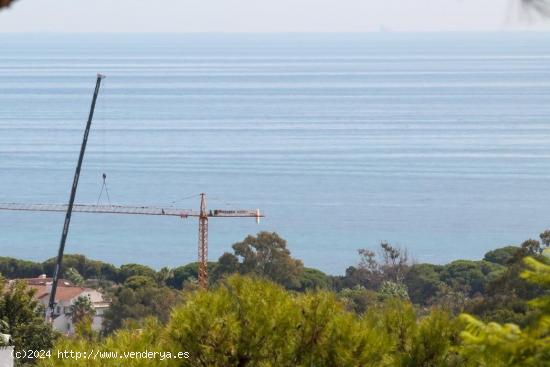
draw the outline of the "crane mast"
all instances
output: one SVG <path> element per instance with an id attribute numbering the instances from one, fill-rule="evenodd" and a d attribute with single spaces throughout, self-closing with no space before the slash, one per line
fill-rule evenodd
<path id="1" fill-rule="evenodd" d="M 199 259 L 198 278 L 199 284 L 201 288 L 206 289 L 208 286 L 208 273 L 207 269 L 208 251 L 208 216 L 206 207 L 206 203 L 205 194 L 201 193 L 199 224 L 198 243 L 198 261 Z"/>
<path id="2" fill-rule="evenodd" d="M 65 219 L 60 241 L 52 283 L 52 287 L 49 300 L 47 314 L 48 320 L 53 315 L 55 304 L 55 299 L 58 281 L 60 276 L 65 246 L 69 230 L 72 212 L 77 190 L 81 169 L 86 148 L 97 99 L 103 75 L 97 73 L 97 79 L 89 114 L 82 142 L 74 177 L 68 204 L 66 212 Z"/>

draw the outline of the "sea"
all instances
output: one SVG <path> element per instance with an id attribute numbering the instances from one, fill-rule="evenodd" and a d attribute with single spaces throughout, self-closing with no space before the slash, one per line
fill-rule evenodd
<path id="1" fill-rule="evenodd" d="M 458 259 L 481 259 L 488 250 L 534 238 L 550 226 L 550 33 L 378 33 L 354 34 L 0 34 L 0 202 L 37 203 L 67 203 L 98 71 L 106 76 L 100 90 L 77 194 L 76 203 L 199 208 L 199 193 L 205 193 L 209 209 L 260 209 L 265 216 L 259 225 L 253 218 L 211 218 L 209 222 L 209 259 L 215 260 L 237 242 L 260 231 L 276 232 L 285 239 L 292 256 L 327 273 L 340 274 L 359 261 L 358 248 L 377 249 L 382 240 L 407 250 L 415 262 L 445 263 Z M 113 264 L 138 263 L 158 268 L 179 266 L 197 260 L 198 222 L 191 218 L 74 213 L 65 253 L 78 253 Z M 0 211 L 0 255 L 40 261 L 56 256 L 65 213 Z M 101 193 L 104 173 L 109 195 Z"/>

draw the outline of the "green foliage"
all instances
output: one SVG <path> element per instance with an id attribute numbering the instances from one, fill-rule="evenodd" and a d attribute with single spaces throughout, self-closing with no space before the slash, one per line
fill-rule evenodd
<path id="1" fill-rule="evenodd" d="M 331 278 L 327 275 L 321 271 L 316 269 L 310 268 L 304 268 L 299 280 L 300 285 L 298 289 L 299 291 L 314 290 L 322 289 L 326 290 L 330 289 L 332 285 Z"/>
<path id="2" fill-rule="evenodd" d="M 186 366 L 220 366 L 259 365 L 270 358 L 279 358 L 288 353 L 289 325 L 293 325 L 298 316 L 298 310 L 292 307 L 292 300 L 281 288 L 265 282 L 237 281 L 234 276 L 214 292 L 198 291 L 189 297 L 186 304 L 175 309 L 168 328 L 169 336 L 176 349 L 188 348 L 192 358 Z"/>
<path id="3" fill-rule="evenodd" d="M 89 338 L 80 336 L 73 338 L 63 338 L 56 344 L 56 348 L 52 353 L 52 358 L 43 359 L 39 361 L 38 367 L 71 367 L 75 366 L 98 367 L 118 367 L 122 366 L 135 367 L 146 367 L 153 366 L 157 367 L 174 366 L 174 360 L 161 360 L 161 358 L 152 359 L 138 358 L 103 358 L 81 359 L 77 361 L 73 358 L 58 358 L 57 351 L 78 351 L 85 352 L 96 351 L 117 353 L 121 354 L 125 352 L 165 352 L 167 351 L 162 343 L 164 328 L 154 319 L 148 319 L 143 321 L 140 329 L 131 328 L 119 331 L 103 339 L 91 341 Z"/>
<path id="4" fill-rule="evenodd" d="M 396 283 L 389 281 L 384 281 L 381 286 L 378 292 L 378 296 L 380 300 L 385 300 L 393 298 L 396 298 L 408 301 L 409 297 L 406 286 L 402 284 Z"/>
<path id="5" fill-rule="evenodd" d="M 94 260 L 88 259 L 83 255 L 77 254 L 68 254 L 63 256 L 63 276 L 67 278 L 67 271 L 72 268 L 78 272 L 83 278 L 88 279 L 92 278 L 100 280 L 105 280 L 118 281 L 118 269 L 113 265 Z M 51 276 L 54 272 L 56 262 L 56 258 L 47 259 L 43 264 L 43 273 L 47 274 Z"/>
<path id="6" fill-rule="evenodd" d="M 319 292 L 315 293 L 308 293 L 298 298 L 297 302 L 301 310 L 298 332 L 295 338 L 295 346 L 292 350 L 291 359 L 284 365 L 291 366 L 386 366 L 392 358 L 391 353 L 391 341 L 390 336 L 386 335 L 376 319 L 370 318 L 359 319 L 356 315 L 345 311 L 342 304 L 338 302 L 333 294 L 326 292 Z"/>
<path id="7" fill-rule="evenodd" d="M 178 292 L 165 286 L 159 287 L 155 280 L 148 276 L 136 275 L 128 278 L 124 284 L 113 289 L 110 294 L 111 298 L 111 305 L 104 317 L 104 324 L 106 332 L 109 333 L 122 327 L 125 322 L 134 321 L 139 323 L 148 317 L 154 316 L 164 323 L 168 320 L 172 307 L 176 304 L 178 297 Z"/>
<path id="8" fill-rule="evenodd" d="M 282 285 L 287 288 L 294 289 L 301 288 L 300 280 L 303 270 L 303 265 L 301 261 L 292 258 L 288 249 L 286 241 L 280 237 L 277 233 L 261 232 L 254 236 L 247 236 L 244 240 L 233 245 L 234 255 L 226 254 L 222 255 L 222 266 L 227 269 L 232 270 L 235 264 L 235 260 L 231 260 L 231 256 L 234 256 L 238 263 L 238 271 L 243 274 L 254 274 L 271 280 Z"/>
<path id="9" fill-rule="evenodd" d="M 456 322 L 444 311 L 436 311 L 419 320 L 411 303 L 394 297 L 383 303 L 377 303 L 360 317 L 355 313 L 347 311 L 334 293 L 323 291 L 294 293 L 264 279 L 234 275 L 223 280 L 217 288 L 209 291 L 197 290 L 187 296 L 184 303 L 175 307 L 167 326 L 149 319 L 140 323 L 141 332 L 136 331 L 136 325 L 116 332 L 104 339 L 96 340 L 81 336 L 64 340 L 56 346 L 58 350 L 158 351 L 188 351 L 190 358 L 169 361 L 130 359 L 124 361 L 125 366 L 206 366 L 210 367 L 255 366 L 309 367 L 350 366 L 393 366 L 462 366 L 460 357 L 456 352 L 459 329 Z M 53 350 L 54 359 L 41 361 L 39 366 L 119 366 L 121 360 L 80 360 L 57 359 L 57 351 Z"/>
<path id="10" fill-rule="evenodd" d="M 357 266 L 352 266 L 346 269 L 346 275 L 342 278 L 336 278 L 334 281 L 335 289 L 338 290 L 345 288 L 352 288 L 359 285 L 368 289 L 375 290 L 379 289 L 384 281 L 389 281 L 400 284 L 403 282 L 410 267 L 407 251 L 394 246 L 386 242 L 380 242 L 380 250 L 378 255 L 374 252 L 366 248 L 359 249 L 360 260 Z"/>
<path id="11" fill-rule="evenodd" d="M 455 290 L 459 290 L 468 295 L 473 296 L 478 293 L 483 293 L 486 289 L 488 282 L 495 278 L 505 270 L 503 266 L 485 261 L 458 260 L 446 265 L 442 268 L 440 279 Z"/>
<path id="12" fill-rule="evenodd" d="M 356 366 L 383 366 L 388 358 L 387 339 L 375 331 L 376 324 L 365 327 L 355 315 L 348 313 L 332 294 L 323 292 L 294 296 L 273 283 L 233 275 L 214 291 L 209 292 L 199 291 L 190 296 L 185 304 L 176 308 L 168 327 L 168 337 L 174 349 L 188 348 L 192 358 L 183 362 L 184 366 Z"/>
<path id="13" fill-rule="evenodd" d="M 51 348 L 55 339 L 57 336 L 53 331 L 50 326 L 45 323 L 44 318 L 44 309 L 40 303 L 33 298 L 34 290 L 28 289 L 23 282 L 16 282 L 5 288 L 3 284 L 0 284 L 0 318 L 4 327 L 3 332 L 11 335 L 16 350 L 20 351 L 25 350 L 46 350 Z M 26 360 L 16 360 L 17 364 L 33 361 L 28 359 Z"/>
<path id="14" fill-rule="evenodd" d="M 74 284 L 79 285 L 83 283 L 84 279 L 76 269 L 71 267 L 65 271 L 65 278 Z"/>
<path id="15" fill-rule="evenodd" d="M 0 273 L 4 276 L 9 279 L 22 278 L 31 278 L 36 277 L 44 273 L 43 265 L 35 262 L 22 260 L 6 257 L 0 257 Z"/>
<path id="16" fill-rule="evenodd" d="M 467 314 L 462 314 L 461 318 L 466 324 L 465 331 L 461 334 L 464 340 L 465 345 L 460 351 L 469 360 L 475 361 L 476 365 L 501 367 L 508 366 L 531 366 L 535 367 L 548 365 L 547 363 L 550 359 L 550 342 L 547 336 L 546 340 L 533 338 L 528 332 L 522 331 L 516 324 L 509 324 L 501 325 L 497 323 L 491 322 L 487 324 L 482 322 Z"/>
<path id="17" fill-rule="evenodd" d="M 138 264 L 125 264 L 120 267 L 119 278 L 119 282 L 123 283 L 129 278 L 134 276 L 138 276 L 147 277 L 153 280 L 157 279 L 156 278 L 156 274 L 155 270 L 147 266 Z"/>
<path id="18" fill-rule="evenodd" d="M 530 304 L 542 312 L 541 327 L 547 327 L 546 331 L 550 332 L 550 248 L 544 251 L 545 255 L 540 261 L 532 257 L 527 257 L 524 261 L 527 268 L 521 275 L 521 277 L 532 283 L 536 284 L 546 291 L 545 293 L 539 297 L 531 301 Z"/>
<path id="19" fill-rule="evenodd" d="M 79 296 L 75 301 L 72 306 L 72 320 L 74 324 L 76 324 L 84 320 L 88 317 L 93 317 L 95 314 L 95 310 L 91 301 L 88 297 L 83 296 Z"/>
<path id="20" fill-rule="evenodd" d="M 215 281 L 219 281 L 224 277 L 228 275 L 234 274 L 239 272 L 239 261 L 237 257 L 230 253 L 226 252 L 218 259 L 216 271 L 212 272 L 212 277 Z"/>
<path id="21" fill-rule="evenodd" d="M 523 260 L 526 255 L 540 260 L 542 250 L 549 243 L 550 235 L 550 231 L 545 231 L 539 235 L 541 241 L 533 240 L 524 241 L 514 254 L 514 256 L 507 261 L 505 270 L 501 272 L 487 284 L 483 297 L 479 297 L 471 302 L 467 307 L 466 311 L 479 317 L 485 321 L 494 321 L 502 323 L 514 323 L 524 327 L 532 323 L 537 314 L 533 309 L 529 307 L 528 300 L 540 296 L 544 293 L 544 289 L 538 284 L 523 279 L 520 275 L 525 269 Z"/>
<path id="22" fill-rule="evenodd" d="M 520 248 L 516 246 L 508 246 L 500 248 L 487 252 L 484 256 L 484 260 L 493 263 L 501 265 L 506 265 L 512 261 L 516 256 Z"/>
<path id="23" fill-rule="evenodd" d="M 401 365 L 409 367 L 424 366 L 428 367 L 463 366 L 464 361 L 457 353 L 459 341 L 460 324 L 446 312 L 437 309 L 432 311 L 429 315 L 418 322 L 411 345 L 407 353 L 402 356 Z"/>
<path id="24" fill-rule="evenodd" d="M 550 297 L 546 294 L 530 302 L 532 306 L 540 311 L 538 319 L 532 324 L 523 329 L 514 324 L 509 323 L 503 325 L 493 322 L 485 323 L 467 314 L 460 315 L 465 324 L 465 329 L 461 337 L 465 340 L 461 352 L 465 357 L 480 365 L 487 366 L 546 366 L 550 360 Z M 522 277 L 543 287 L 546 291 L 550 290 L 550 265 L 544 261 L 529 257 L 524 260 L 528 269 L 522 273 Z"/>
<path id="25" fill-rule="evenodd" d="M 540 252 L 550 241 L 550 231 L 540 235 L 541 241 L 527 240 L 519 247 L 507 247 L 486 253 L 484 261 L 459 260 L 446 265 L 409 264 L 406 252 L 383 242 L 379 256 L 366 249 L 360 250 L 361 260 L 357 266 L 348 268 L 345 276 L 331 277 L 315 269 L 304 268 L 301 262 L 292 258 L 284 240 L 274 233 L 262 232 L 233 245 L 234 254 L 226 253 L 215 263 L 209 263 L 211 288 L 208 292 L 199 289 L 196 281 L 198 264 L 194 263 L 172 269 L 164 268 L 157 272 L 146 266 L 130 264 L 115 269 L 113 277 L 124 282 L 110 290 L 112 305 L 104 318 L 109 335 L 101 339 L 91 331 L 91 315 L 84 311 L 76 318 L 77 338 L 62 341 L 58 348 L 85 350 L 104 348 L 127 351 L 132 347 L 156 350 L 189 351 L 191 359 L 165 361 L 128 360 L 128 365 L 237 366 L 419 366 L 435 367 L 482 366 L 538 366 L 549 358 L 550 312 L 550 266 Z M 101 272 L 102 266 L 77 255 L 68 260 L 75 272 L 90 274 Z M 481 317 L 482 321 L 468 315 L 452 317 L 465 309 Z M 83 361 L 82 365 L 117 365 L 107 361 L 97 362 Z M 512 324 L 497 324 L 493 320 L 518 321 L 522 327 Z M 65 361 L 57 361 L 46 365 L 70 365 Z M 519 257 L 523 254 L 529 254 L 524 266 Z M 418 309 L 408 300 L 412 300 L 423 308 Z M 158 321 L 150 321 L 151 316 L 158 317 Z M 65 272 L 70 277 L 71 267 Z M 336 293 L 325 291 L 332 288 Z"/>
<path id="26" fill-rule="evenodd" d="M 161 286 L 168 285 L 170 282 L 174 277 L 174 272 L 173 270 L 166 267 L 162 267 L 156 274 L 155 277 L 158 285 Z"/>
<path id="27" fill-rule="evenodd" d="M 93 313 L 86 313 L 79 317 L 77 321 L 74 326 L 75 326 L 75 333 L 77 337 L 84 338 L 92 341 L 99 338 L 99 333 L 93 330 L 92 326 L 93 322 Z"/>
<path id="28" fill-rule="evenodd" d="M 123 287 L 129 288 L 133 290 L 137 290 L 145 288 L 151 288 L 156 287 L 156 284 L 154 279 L 150 277 L 146 276 L 139 275 L 135 275 L 126 279 L 125 284 L 124 282 Z"/>
<path id="29" fill-rule="evenodd" d="M 346 306 L 347 309 L 356 312 L 357 314 L 361 314 L 367 311 L 369 307 L 377 303 L 378 299 L 378 295 L 375 291 L 366 289 L 366 288 L 359 285 L 352 288 L 345 288 L 340 291 L 337 295 L 343 302 Z"/>
<path id="30" fill-rule="evenodd" d="M 177 289 L 183 289 L 186 283 L 190 282 L 192 283 L 198 279 L 198 262 L 194 262 L 186 265 L 175 268 L 172 271 L 173 275 L 167 283 L 167 285 Z M 208 262 L 207 266 L 210 274 L 213 274 L 212 278 L 217 279 L 216 275 L 217 273 L 218 264 L 213 262 Z"/>
<path id="31" fill-rule="evenodd" d="M 9 326 L 6 321 L 2 320 L 0 320 L 0 347 L 7 346 L 11 345 L 10 344 L 10 338 L 7 333 L 9 332 Z"/>
<path id="32" fill-rule="evenodd" d="M 445 286 L 444 282 L 440 278 L 441 266 L 429 264 L 415 264 L 410 268 L 404 281 L 408 289 L 408 293 L 413 303 L 423 305 L 427 305 L 433 302 L 436 297 L 441 294 Z"/>

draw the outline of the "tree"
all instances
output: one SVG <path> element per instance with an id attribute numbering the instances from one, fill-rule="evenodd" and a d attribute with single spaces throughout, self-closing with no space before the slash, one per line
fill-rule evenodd
<path id="1" fill-rule="evenodd" d="M 95 314 L 95 310 L 91 301 L 88 297 L 83 296 L 79 296 L 75 301 L 72 306 L 72 320 L 75 325 L 87 318 L 92 318 Z"/>
<path id="2" fill-rule="evenodd" d="M 453 289 L 462 292 L 470 297 L 475 295 L 484 293 L 489 282 L 505 271 L 504 267 L 497 264 L 484 261 L 456 260 L 444 266 L 441 271 L 440 279 Z"/>
<path id="3" fill-rule="evenodd" d="M 360 261 L 356 268 L 352 267 L 347 270 L 346 275 L 351 277 L 351 284 L 348 283 L 348 286 L 362 285 L 369 289 L 378 289 L 384 281 L 390 281 L 397 284 L 403 283 L 407 272 L 410 266 L 407 251 L 391 245 L 387 242 L 381 242 L 379 256 L 375 252 L 366 248 L 357 250 L 360 256 Z M 377 257 L 381 257 L 381 261 L 378 261 Z"/>
<path id="4" fill-rule="evenodd" d="M 166 286 L 159 286 L 153 278 L 147 276 L 138 275 L 129 277 L 124 284 L 110 291 L 111 301 L 111 307 L 105 312 L 104 324 L 106 332 L 109 333 L 121 328 L 125 322 L 133 321 L 139 323 L 151 316 L 156 317 L 163 323 L 167 322 L 172 308 L 176 303 L 178 299 L 178 292 Z"/>
<path id="5" fill-rule="evenodd" d="M 142 276 L 150 278 L 154 280 L 156 279 L 156 274 L 155 270 L 147 266 L 139 264 L 125 264 L 120 267 L 120 275 L 118 280 L 121 284 L 131 277 L 136 276 Z"/>
<path id="6" fill-rule="evenodd" d="M 300 288 L 299 280 L 303 270 L 303 265 L 301 261 L 292 258 L 288 249 L 286 241 L 280 237 L 277 233 L 261 232 L 254 236 L 248 235 L 244 240 L 233 245 L 234 255 L 239 261 L 238 269 L 241 274 L 253 274 L 270 279 L 288 288 Z M 226 263 L 230 262 L 229 258 L 226 254 L 224 261 Z"/>
<path id="7" fill-rule="evenodd" d="M 332 282 L 330 277 L 326 274 L 319 270 L 311 268 L 304 268 L 299 280 L 300 285 L 298 289 L 299 291 L 314 290 L 327 290 L 331 288 Z"/>
<path id="8" fill-rule="evenodd" d="M 413 303 L 423 305 L 427 305 L 433 302 L 439 294 L 440 295 L 445 285 L 440 279 L 441 266 L 429 264 L 416 264 L 411 266 L 404 281 L 404 282 L 407 287 L 410 298 Z"/>
<path id="9" fill-rule="evenodd" d="M 218 260 L 216 270 L 212 273 L 212 277 L 215 282 L 223 278 L 224 276 L 231 275 L 239 271 L 239 261 L 237 257 L 231 253 L 225 252 Z"/>
<path id="10" fill-rule="evenodd" d="M 77 270 L 71 267 L 65 271 L 65 278 L 74 284 L 79 285 L 83 283 L 84 279 Z"/>
<path id="11" fill-rule="evenodd" d="M 541 241 L 545 247 L 550 247 L 550 230 L 545 230 L 544 232 L 539 235 Z"/>
<path id="12" fill-rule="evenodd" d="M 381 268 L 385 279 L 399 284 L 402 283 L 409 268 L 409 260 L 407 251 L 391 245 L 387 242 L 382 242 L 380 245 L 382 252 L 383 264 L 382 262 Z"/>
<path id="13" fill-rule="evenodd" d="M 120 277 L 119 270 L 114 265 L 95 260 L 91 260 L 80 254 L 66 254 L 63 258 L 63 277 L 70 277 L 69 269 L 74 269 L 85 279 L 96 279 L 100 282 L 107 280 L 118 282 Z M 42 273 L 53 275 L 56 264 L 56 258 L 50 258 L 42 263 L 43 270 Z"/>
<path id="14" fill-rule="evenodd" d="M 390 343 L 374 319 L 362 322 L 357 316 L 346 311 L 332 294 L 324 292 L 309 293 L 295 297 L 279 286 L 267 281 L 234 275 L 224 280 L 218 288 L 212 291 L 198 291 L 189 296 L 184 305 L 176 307 L 168 327 L 169 349 L 190 351 L 191 359 L 182 361 L 182 366 L 289 366 L 388 366 Z"/>
<path id="15" fill-rule="evenodd" d="M 183 289 L 185 284 L 194 280 L 198 279 L 198 262 L 194 262 L 186 265 L 175 268 L 172 271 L 173 275 L 167 283 L 169 286 L 178 289 Z M 212 262 L 208 262 L 207 266 L 209 270 L 209 273 L 213 274 L 214 281 L 217 279 L 215 274 L 217 274 L 217 263 Z M 209 279 L 210 282 L 212 279 Z"/>
<path id="16" fill-rule="evenodd" d="M 545 231 L 539 235 L 541 242 L 531 239 L 523 242 L 516 250 L 506 263 L 506 268 L 487 283 L 483 298 L 479 298 L 470 303 L 466 309 L 466 311 L 479 317 L 484 321 L 493 321 L 501 323 L 513 323 L 518 325 L 524 327 L 530 324 L 536 312 L 528 306 L 528 300 L 541 296 L 545 290 L 536 283 L 528 282 L 520 276 L 525 269 L 524 258 L 527 256 L 542 260 L 541 254 L 548 241 L 549 231 Z"/>
<path id="17" fill-rule="evenodd" d="M 379 299 L 384 300 L 392 298 L 396 298 L 404 300 L 409 300 L 409 296 L 405 285 L 400 283 L 396 283 L 389 281 L 384 281 L 381 286 L 378 295 Z"/>
<path id="18" fill-rule="evenodd" d="M 348 310 L 353 311 L 358 314 L 363 314 L 372 306 L 378 301 L 378 297 L 376 292 L 372 290 L 369 290 L 362 286 L 358 285 L 352 288 L 345 288 L 337 293 L 338 297 L 342 300 Z"/>
<path id="19" fill-rule="evenodd" d="M 55 344 L 55 349 L 51 354 L 51 358 L 42 359 L 38 361 L 38 366 L 45 367 L 120 367 L 121 365 L 131 367 L 163 367 L 174 366 L 177 360 L 166 358 L 163 359 L 160 354 L 166 355 L 168 351 L 163 344 L 163 326 L 156 320 L 152 318 L 144 320 L 138 329 L 134 328 L 130 328 L 118 331 L 106 337 L 99 339 L 91 339 L 84 335 L 77 334 L 76 336 L 68 338 L 62 338 Z M 142 352 L 157 353 L 156 358 L 125 358 L 123 361 L 119 358 L 81 358 L 77 360 L 74 358 L 61 357 L 65 351 L 83 352 L 98 351 L 112 353 L 117 353 L 120 357 L 124 353 L 135 352 Z"/>
<path id="20" fill-rule="evenodd" d="M 281 358 L 288 353 L 289 326 L 295 324 L 295 320 L 298 316 L 298 311 L 291 308 L 292 301 L 281 288 L 266 282 L 252 282 L 243 278 L 233 276 L 214 291 L 199 291 L 190 295 L 186 303 L 175 310 L 168 326 L 168 334 L 174 349 L 187 348 L 193 358 L 183 365 L 192 366 L 250 366 L 257 365 L 272 358 Z"/>
<path id="21" fill-rule="evenodd" d="M 521 249 L 516 246 L 508 246 L 500 248 L 487 252 L 484 256 L 484 261 L 486 261 L 502 265 L 506 265 L 510 262 L 515 258 L 517 253 Z"/>
<path id="22" fill-rule="evenodd" d="M 384 276 L 381 267 L 376 258 L 376 253 L 366 248 L 364 249 L 359 249 L 358 252 L 360 259 L 359 263 L 356 268 L 352 267 L 348 268 L 345 275 L 350 278 L 353 285 L 361 285 L 369 289 L 378 289 L 384 278 Z"/>
<path id="23" fill-rule="evenodd" d="M 160 269 L 160 270 L 156 275 L 156 279 L 159 286 L 165 286 L 169 284 L 172 278 L 173 280 L 174 276 L 174 272 L 173 270 L 166 267 L 164 267 Z"/>
<path id="24" fill-rule="evenodd" d="M 408 352 L 401 356 L 400 365 L 410 367 L 424 366 L 429 367 L 449 367 L 454 366 L 459 367 L 465 365 L 465 360 L 458 355 L 457 351 L 460 343 L 459 336 L 461 328 L 460 323 L 447 312 L 437 309 L 435 309 L 427 316 L 417 321 L 417 325 L 413 334 L 411 346 Z"/>
<path id="25" fill-rule="evenodd" d="M 465 324 L 465 329 L 461 334 L 464 341 L 464 346 L 461 350 L 462 354 L 478 365 L 489 366 L 546 366 L 550 360 L 550 296 L 547 294 L 530 301 L 531 306 L 539 311 L 539 317 L 534 323 L 523 329 L 512 323 L 502 325 L 494 322 L 485 323 L 465 313 L 461 317 Z M 550 250 L 546 250 L 548 258 L 544 260 L 538 260 L 533 257 L 527 257 L 524 261 L 528 269 L 521 274 L 523 278 L 538 285 L 546 290 L 550 290 Z"/>
<path id="26" fill-rule="evenodd" d="M 22 260 L 6 257 L 0 257 L 0 273 L 4 276 L 9 279 L 24 278 L 31 278 L 36 277 L 44 273 L 44 270 L 42 264 L 30 261 Z"/>
<path id="27" fill-rule="evenodd" d="M 382 303 L 376 303 L 360 316 L 346 309 L 333 293 L 322 291 L 295 293 L 263 278 L 244 276 L 237 274 L 223 279 L 216 287 L 208 291 L 200 289 L 188 294 L 184 302 L 174 308 L 169 323 L 165 326 L 151 319 L 115 332 L 102 340 L 90 340 L 79 336 L 62 340 L 56 350 L 101 350 L 122 352 L 135 351 L 188 351 L 189 358 L 162 360 L 158 359 L 127 359 L 125 366 L 181 366 L 236 367 L 270 366 L 295 367 L 363 366 L 378 367 L 402 366 L 451 367 L 465 366 L 465 360 L 457 354 L 459 326 L 445 311 L 435 311 L 420 319 L 409 302 L 393 297 Z M 58 358 L 57 351 L 52 351 L 53 358 L 39 361 L 41 367 L 66 366 L 118 366 L 121 360 L 101 359 L 74 360 Z"/>
<path id="28" fill-rule="evenodd" d="M 550 253 L 550 249 L 546 249 L 544 252 L 546 256 L 540 260 L 536 259 L 533 257 L 528 257 L 523 261 L 528 269 L 521 274 L 522 278 L 532 283 L 536 284 L 540 287 L 545 290 L 544 294 L 536 298 L 530 302 L 530 305 L 541 311 L 541 316 L 539 320 L 541 328 L 544 328 L 544 332 L 550 331 Z"/>
<path id="29" fill-rule="evenodd" d="M 57 335 L 52 329 L 50 325 L 46 324 L 44 318 L 44 309 L 40 303 L 33 297 L 35 291 L 27 288 L 23 282 L 15 282 L 4 288 L 4 284 L 0 284 L 0 319 L 6 327 L 3 332 L 11 335 L 16 351 L 31 350 L 48 350 L 52 347 Z M 32 362 L 31 358 L 17 360 L 17 364 Z"/>

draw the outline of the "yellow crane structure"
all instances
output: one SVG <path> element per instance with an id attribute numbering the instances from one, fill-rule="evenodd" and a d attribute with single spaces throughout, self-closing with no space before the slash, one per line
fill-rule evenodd
<path id="1" fill-rule="evenodd" d="M 239 209 L 235 210 L 221 209 L 207 209 L 206 198 L 206 194 L 200 193 L 200 210 L 172 208 L 172 207 L 134 206 L 110 205 L 94 205 L 74 204 L 71 212 L 82 213 L 117 214 L 136 215 L 168 216 L 179 217 L 183 219 L 192 218 L 198 218 L 199 223 L 198 234 L 198 262 L 199 266 L 198 275 L 198 280 L 201 288 L 206 289 L 208 286 L 208 271 L 207 267 L 208 257 L 208 224 L 209 218 L 233 218 L 248 217 L 255 218 L 258 224 L 263 216 L 258 209 Z M 44 212 L 66 212 L 68 208 L 68 204 L 32 204 L 10 203 L 0 203 L 0 210 Z"/>

